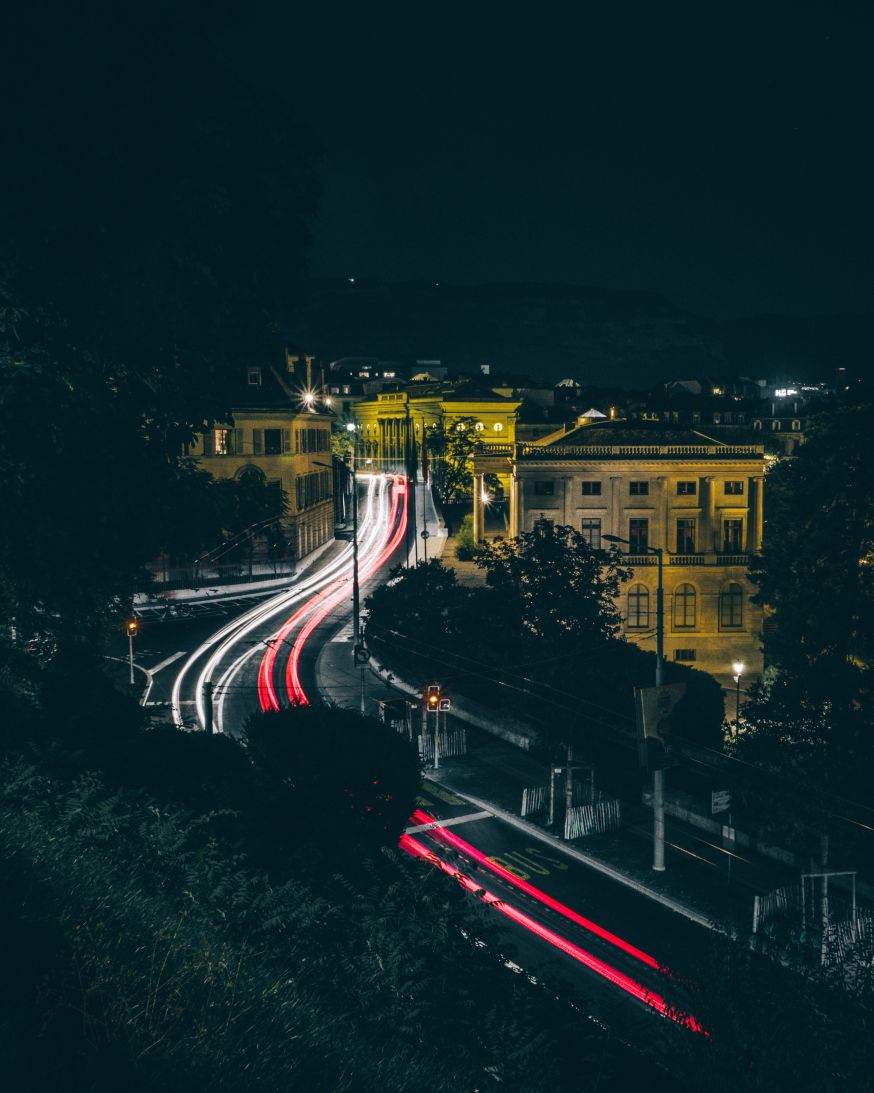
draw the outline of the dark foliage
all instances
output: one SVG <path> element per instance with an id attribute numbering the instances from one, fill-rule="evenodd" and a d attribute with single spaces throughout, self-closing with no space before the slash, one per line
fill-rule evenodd
<path id="1" fill-rule="evenodd" d="M 448 692 L 462 693 L 537 724 L 546 740 L 556 744 L 580 743 L 589 749 L 597 739 L 635 739 L 633 688 L 653 685 L 654 655 L 616 637 L 620 618 L 613 599 L 625 574 L 617 556 L 591 550 L 574 529 L 543 526 L 510 542 L 499 541 L 477 552 L 478 563 L 487 570 L 487 588 L 460 587 L 454 571 L 436 560 L 396 572 L 387 584 L 368 598 L 367 636 L 383 661 L 407 680 L 422 683 L 431 677 L 441 679 Z M 666 679 L 687 682 L 687 692 L 672 717 L 678 738 L 720 748 L 724 710 L 721 688 L 710 676 L 681 665 L 668 664 Z"/>

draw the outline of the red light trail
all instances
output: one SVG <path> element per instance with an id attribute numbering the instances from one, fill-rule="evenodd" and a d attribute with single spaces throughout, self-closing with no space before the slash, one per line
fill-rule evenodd
<path id="1" fill-rule="evenodd" d="M 449 830 L 440 827 L 431 829 L 430 834 L 457 849 L 504 880 L 551 909 L 645 964 L 660 971 L 660 965 L 656 959 L 614 934 L 578 913 L 529 883 L 516 876 L 503 867 L 489 859 L 484 853 Z M 413 820 L 420 823 L 432 823 L 436 819 L 418 808 L 413 814 Z"/>
<path id="2" fill-rule="evenodd" d="M 692 1016 L 676 1014 L 664 998 L 598 958 L 539 923 L 484 888 L 453 865 L 444 861 L 411 836 L 404 834 L 398 843 L 407 853 L 426 860 L 459 882 L 468 891 L 478 896 L 482 901 L 602 977 L 661 1014 L 697 1032 L 705 1031 Z"/>
<path id="3" fill-rule="evenodd" d="M 299 667 L 303 647 L 316 628 L 342 600 L 352 575 L 341 578 L 316 595 L 294 613 L 281 627 L 261 660 L 257 682 L 258 697 L 262 710 L 279 710 L 281 705 L 273 682 L 275 666 L 279 650 L 303 619 L 310 616 L 294 640 L 286 665 L 285 676 L 286 688 L 290 701 L 295 704 L 309 704 L 308 699 L 300 680 Z M 360 568 L 359 581 L 366 580 L 386 562 L 398 547 L 406 534 L 408 518 L 408 495 L 405 480 L 400 476 L 390 476 L 392 481 L 392 500 L 386 527 L 393 530 L 377 556 L 367 560 Z"/>

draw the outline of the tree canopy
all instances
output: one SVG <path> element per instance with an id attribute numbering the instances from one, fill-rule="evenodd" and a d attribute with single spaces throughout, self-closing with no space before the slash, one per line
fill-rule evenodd
<path id="1" fill-rule="evenodd" d="M 767 478 L 763 553 L 751 565 L 751 574 L 759 587 L 758 597 L 766 606 L 765 653 L 771 666 L 762 685 L 753 689 L 744 708 L 742 731 L 735 746 L 743 756 L 776 769 L 790 770 L 820 786 L 870 798 L 867 773 L 874 758 L 874 707 L 871 699 L 874 661 L 874 405 L 848 407 L 815 417 L 810 436 L 794 458 L 776 463 Z"/>
<path id="2" fill-rule="evenodd" d="M 247 361 L 279 359 L 278 318 L 302 298 L 309 222 L 318 192 L 309 163 L 314 143 L 286 105 L 238 78 L 219 56 L 195 11 L 161 1 L 135 10 L 103 4 L 76 11 L 38 2 L 10 10 L 0 45 L 0 85 L 13 108 L 2 112 L 0 139 L 7 167 L 0 175 L 0 504 L 6 520 L 0 548 L 0 609 L 24 637 L 48 630 L 61 642 L 95 632 L 139 584 L 143 565 L 162 549 L 195 553 L 266 507 L 237 484 L 210 485 L 180 454 L 193 432 L 230 415 L 232 384 Z"/>
<path id="3" fill-rule="evenodd" d="M 424 682 L 426 677 L 442 680 L 447 691 L 461 693 L 532 720 L 547 741 L 564 744 L 578 742 L 591 751 L 599 739 L 634 738 L 633 688 L 652 685 L 654 656 L 617 637 L 620 620 L 615 598 L 626 575 L 619 554 L 593 550 L 573 528 L 555 527 L 544 520 L 535 530 L 508 541 L 498 540 L 476 550 L 476 563 L 486 571 L 486 588 L 459 586 L 454 570 L 435 560 L 395 572 L 391 580 L 367 599 L 367 639 L 383 661 L 410 682 Z M 674 716 L 678 736 L 713 746 L 721 745 L 723 710 L 722 690 L 710 676 L 678 664 L 667 665 L 668 680 L 686 680 L 688 689 Z"/>

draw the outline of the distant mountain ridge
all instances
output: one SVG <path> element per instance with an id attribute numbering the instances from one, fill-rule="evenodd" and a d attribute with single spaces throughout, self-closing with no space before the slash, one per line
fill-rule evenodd
<path id="1" fill-rule="evenodd" d="M 310 302 L 286 327 L 290 342 L 326 360 L 347 356 L 373 356 L 384 360 L 435 359 L 454 369 L 477 372 L 481 364 L 489 363 L 493 372 L 522 372 L 551 383 L 567 375 L 588 383 L 646 387 L 662 380 L 704 374 L 743 374 L 773 380 L 830 380 L 839 366 L 847 367 L 850 377 L 874 380 L 874 317 L 854 315 L 803 317 L 767 315 L 719 321 L 685 312 L 657 293 L 604 289 L 558 284 L 501 284 L 462 286 L 446 284 L 315 281 Z"/>

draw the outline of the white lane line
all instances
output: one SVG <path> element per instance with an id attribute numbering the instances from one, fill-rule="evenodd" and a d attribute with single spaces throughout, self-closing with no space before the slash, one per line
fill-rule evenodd
<path id="1" fill-rule="evenodd" d="M 173 654 L 150 669 L 153 676 L 173 663 L 181 657 L 185 655 L 185 650 L 181 650 Z"/>
<path id="2" fill-rule="evenodd" d="M 317 594 L 337 579 L 342 583 L 351 581 L 351 546 L 323 569 L 293 589 L 289 600 L 289 594 L 270 600 L 214 634 L 202 648 L 215 646 L 221 638 L 225 638 L 215 653 L 211 656 L 198 681 L 195 690 L 199 722 L 203 724 L 203 684 L 213 673 L 224 656 L 245 637 L 296 600 L 303 599 L 306 593 Z M 380 545 L 380 536 L 387 514 L 386 479 L 374 477 L 368 484 L 367 507 L 359 526 L 359 557 L 364 559 L 370 550 Z M 224 732 L 224 695 L 242 666 L 257 652 L 263 652 L 263 638 L 235 661 L 220 679 L 216 724 L 218 731 Z M 198 654 L 194 653 L 177 679 L 174 695 L 180 691 L 182 677 Z M 374 494 L 379 491 L 380 511 L 377 517 L 374 513 Z"/>
<path id="3" fill-rule="evenodd" d="M 486 811 L 482 811 L 448 819 L 435 821 L 420 825 L 414 825 L 405 829 L 405 833 L 409 834 L 420 833 L 437 828 L 442 828 L 493 817 L 493 813 Z"/>

